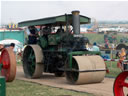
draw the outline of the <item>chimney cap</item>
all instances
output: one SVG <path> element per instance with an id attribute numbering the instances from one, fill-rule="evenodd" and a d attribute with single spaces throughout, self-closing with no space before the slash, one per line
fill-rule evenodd
<path id="1" fill-rule="evenodd" d="M 79 10 L 76 10 L 72 11 L 72 14 L 79 14 L 81 12 Z"/>

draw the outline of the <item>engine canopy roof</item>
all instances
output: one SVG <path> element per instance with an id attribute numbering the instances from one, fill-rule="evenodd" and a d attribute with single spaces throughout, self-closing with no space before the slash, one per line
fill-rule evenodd
<path id="1" fill-rule="evenodd" d="M 67 19 L 69 24 L 72 24 L 72 14 L 64 14 L 66 15 L 61 15 L 52 17 L 44 18 L 33 20 L 31 20 L 20 22 L 18 24 L 19 27 L 30 26 L 37 26 L 42 25 L 43 26 L 47 25 L 58 26 L 61 24 L 62 25 L 66 25 L 66 19 Z M 82 15 L 78 15 L 80 16 L 80 24 L 86 24 L 90 23 L 90 20 L 92 20 L 88 17 Z"/>

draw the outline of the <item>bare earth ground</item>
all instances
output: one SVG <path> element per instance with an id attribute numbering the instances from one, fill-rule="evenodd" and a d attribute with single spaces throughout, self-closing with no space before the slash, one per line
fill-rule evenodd
<path id="1" fill-rule="evenodd" d="M 79 85 L 72 85 L 67 82 L 65 77 L 56 77 L 52 74 L 48 74 L 44 73 L 42 77 L 39 79 L 28 79 L 24 77 L 24 74 L 22 66 L 18 66 L 17 69 L 17 74 L 16 79 L 17 79 L 33 82 L 38 83 L 43 85 L 47 85 L 49 86 L 61 88 L 73 90 L 78 91 L 91 93 L 97 96 L 114 96 L 113 93 L 113 87 L 114 79 L 106 78 L 104 79 L 102 83 L 93 84 Z M 128 91 L 128 90 L 124 90 L 127 91 Z"/>

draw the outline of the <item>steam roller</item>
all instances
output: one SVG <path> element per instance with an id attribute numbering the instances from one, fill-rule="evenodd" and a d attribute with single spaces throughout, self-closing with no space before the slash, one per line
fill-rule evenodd
<path id="1" fill-rule="evenodd" d="M 125 72 L 121 72 L 117 77 L 115 80 L 113 88 L 114 96 L 128 96 L 128 71 L 123 71 Z M 124 91 L 125 90 L 127 91 Z"/>
<path id="2" fill-rule="evenodd" d="M 23 27 L 27 26 L 28 30 L 30 31 L 30 35 L 28 37 L 28 41 L 26 46 L 23 52 L 22 60 L 23 62 L 23 67 L 25 75 L 28 78 L 37 78 L 41 77 L 43 72 L 52 73 L 54 73 L 56 77 L 66 76 L 67 80 L 72 84 L 80 84 L 97 83 L 101 82 L 104 78 L 106 71 L 106 67 L 104 61 L 100 56 L 100 52 L 94 51 L 88 51 L 85 46 L 89 41 L 87 37 L 86 37 L 82 34 L 80 34 L 80 25 L 83 24 L 87 24 L 91 22 L 90 18 L 83 15 L 79 15 L 80 11 L 72 11 L 72 14 L 66 14 L 53 17 L 43 18 L 35 20 L 26 21 L 20 22 L 19 22 L 18 26 Z M 38 27 L 40 29 L 37 29 L 37 25 Z"/>
<path id="3" fill-rule="evenodd" d="M 16 73 L 16 58 L 14 53 L 12 49 L 8 48 L 3 48 L 1 52 L 0 59 L 0 76 L 1 76 L 5 77 L 6 81 L 7 82 L 11 82 L 15 79 Z"/>

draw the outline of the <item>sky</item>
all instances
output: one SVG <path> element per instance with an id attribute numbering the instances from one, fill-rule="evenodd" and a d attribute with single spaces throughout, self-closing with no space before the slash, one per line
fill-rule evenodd
<path id="1" fill-rule="evenodd" d="M 1 20 L 0 24 L 7 24 L 11 22 L 17 23 L 23 21 L 27 20 L 36 19 L 53 16 L 62 15 L 66 13 L 71 13 L 71 11 L 75 10 L 79 10 L 81 15 L 84 15 L 91 18 L 95 18 L 98 21 L 125 21 L 127 20 L 128 22 L 128 11 L 127 13 L 128 5 L 128 1 L 8 1 L 2 0 L 0 6 L 1 4 L 0 18 L 1 18 L 0 22 Z"/>

